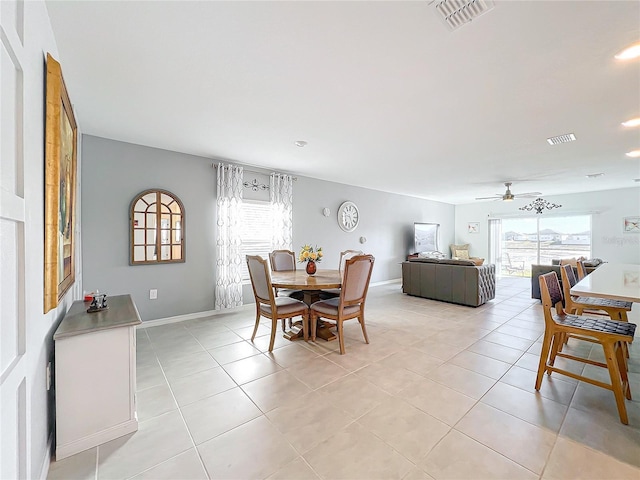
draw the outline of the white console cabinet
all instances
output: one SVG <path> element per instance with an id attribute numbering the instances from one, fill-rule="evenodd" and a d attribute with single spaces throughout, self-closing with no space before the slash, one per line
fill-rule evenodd
<path id="1" fill-rule="evenodd" d="M 136 381 L 136 325 L 141 323 L 136 307 L 130 295 L 107 297 L 109 308 L 101 312 L 87 313 L 89 302 L 78 301 L 73 304 L 55 332 L 56 457 L 59 460 L 137 430 L 138 426 L 135 397 Z"/>

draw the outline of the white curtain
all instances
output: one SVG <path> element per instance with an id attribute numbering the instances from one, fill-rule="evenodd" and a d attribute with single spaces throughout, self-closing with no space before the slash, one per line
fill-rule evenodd
<path id="1" fill-rule="evenodd" d="M 293 218 L 292 213 L 293 191 L 293 177 L 288 175 L 272 173 L 270 177 L 270 200 L 272 211 L 273 226 L 272 237 L 272 249 L 281 249 L 292 250 L 292 228 Z"/>
<path id="2" fill-rule="evenodd" d="M 217 252 L 215 302 L 215 310 L 242 306 L 242 293 L 241 270 L 243 259 L 241 253 L 242 240 L 241 235 L 241 214 L 242 202 L 243 168 L 236 166 L 219 164 L 217 168 Z"/>
<path id="3" fill-rule="evenodd" d="M 500 219 L 491 219 L 488 221 L 489 239 L 489 248 L 488 263 L 496 265 L 496 275 L 500 275 L 502 271 L 502 237 L 501 233 L 502 227 Z"/>

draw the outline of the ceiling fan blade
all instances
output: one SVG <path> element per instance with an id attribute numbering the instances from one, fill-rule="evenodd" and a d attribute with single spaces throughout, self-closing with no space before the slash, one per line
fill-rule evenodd
<path id="1" fill-rule="evenodd" d="M 476 200 L 496 200 L 501 198 L 503 196 L 500 194 L 496 194 L 495 196 L 489 197 L 478 197 L 474 199 Z"/>
<path id="2" fill-rule="evenodd" d="M 529 192 L 525 193 L 516 194 L 514 195 L 518 198 L 534 198 L 539 196 L 543 194 L 540 192 Z"/>

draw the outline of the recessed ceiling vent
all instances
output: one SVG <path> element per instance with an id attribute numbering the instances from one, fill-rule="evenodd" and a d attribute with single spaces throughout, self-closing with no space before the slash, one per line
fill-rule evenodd
<path id="1" fill-rule="evenodd" d="M 451 30 L 455 30 L 468 23 L 495 7 L 493 1 L 489 0 L 435 0 L 435 7 Z"/>
<path id="2" fill-rule="evenodd" d="M 570 134 L 566 134 L 548 138 L 547 140 L 550 145 L 556 145 L 558 144 L 571 142 L 576 140 L 576 136 L 572 133 L 568 133 Z"/>

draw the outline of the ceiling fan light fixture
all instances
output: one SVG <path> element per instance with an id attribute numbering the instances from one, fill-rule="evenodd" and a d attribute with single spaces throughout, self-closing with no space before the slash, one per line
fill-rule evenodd
<path id="1" fill-rule="evenodd" d="M 636 43 L 622 50 L 622 51 L 615 55 L 616 60 L 631 60 L 640 57 L 640 43 Z"/>
<path id="2" fill-rule="evenodd" d="M 640 158 L 640 150 L 634 150 L 632 151 L 626 153 L 626 154 L 628 157 L 635 158 Z"/>

